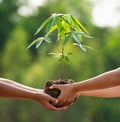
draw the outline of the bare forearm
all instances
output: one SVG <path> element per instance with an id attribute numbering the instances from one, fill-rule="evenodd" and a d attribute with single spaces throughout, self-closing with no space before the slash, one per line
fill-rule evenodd
<path id="1" fill-rule="evenodd" d="M 12 98 L 27 99 L 32 99 L 36 93 L 38 91 L 35 89 L 31 88 L 24 85 L 22 85 L 13 81 L 6 79 L 0 78 L 0 97 L 8 98 Z"/>
<path id="2" fill-rule="evenodd" d="M 35 91 L 40 91 L 40 89 L 33 88 L 25 85 L 23 85 L 14 81 L 8 79 L 2 78 L 0 78 L 0 82 L 6 83 L 12 85 L 16 86 L 16 87 L 28 90 Z M 42 90 L 41 89 L 41 91 L 42 91 Z"/>
<path id="3" fill-rule="evenodd" d="M 43 90 L 36 89 L 31 87 L 26 86 L 15 82 L 7 79 L 0 78 L 0 97 L 3 98 L 21 99 L 30 99 L 38 102 L 43 105 L 46 109 L 56 111 L 65 110 L 67 107 L 56 108 L 56 107 L 51 104 L 51 103 L 56 104 L 57 104 L 58 101 L 54 98 L 53 98 L 50 96 L 44 93 Z"/>
<path id="4" fill-rule="evenodd" d="M 102 74 L 96 77 L 83 81 L 84 82 L 75 83 L 75 88 L 78 92 L 80 91 L 95 90 L 103 89 L 112 87 L 116 86 L 120 86 L 120 67 L 119 69 L 113 70 Z"/>
<path id="5" fill-rule="evenodd" d="M 80 95 L 85 96 L 98 97 L 112 98 L 115 97 L 120 97 L 120 86 L 115 86 L 117 87 L 113 87 L 104 89 L 96 90 L 84 91 L 80 92 L 80 94 L 78 95 L 82 96 Z"/>

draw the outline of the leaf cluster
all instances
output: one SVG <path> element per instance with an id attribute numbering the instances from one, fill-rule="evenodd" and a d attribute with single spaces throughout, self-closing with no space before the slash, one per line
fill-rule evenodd
<path id="1" fill-rule="evenodd" d="M 36 48 L 38 48 L 44 41 L 48 43 L 51 43 L 52 41 L 49 36 L 50 36 L 50 34 L 56 30 L 57 30 L 58 34 L 57 35 L 57 39 L 58 41 L 62 41 L 63 46 L 67 44 L 71 39 L 72 37 L 75 41 L 75 43 L 72 43 L 77 46 L 78 46 L 84 51 L 86 51 L 86 46 L 82 44 L 83 39 L 81 38 L 85 37 L 88 38 L 92 38 L 89 34 L 89 33 L 77 18 L 76 19 L 73 15 L 69 14 L 55 14 L 57 13 L 53 14 L 43 22 L 37 30 L 35 34 L 36 35 L 40 32 L 46 27 L 46 32 L 44 36 L 43 37 L 39 37 L 33 41 L 32 42 L 27 48 L 27 49 L 31 47 L 32 45 L 36 44 Z"/>

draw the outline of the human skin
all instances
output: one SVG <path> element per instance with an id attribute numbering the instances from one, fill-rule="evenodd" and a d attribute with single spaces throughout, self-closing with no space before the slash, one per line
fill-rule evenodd
<path id="1" fill-rule="evenodd" d="M 61 93 L 58 99 L 59 103 L 58 104 L 59 106 L 63 105 L 64 106 L 72 104 L 74 102 L 75 98 L 81 95 L 86 96 L 104 97 L 120 97 L 120 68 L 117 68 L 117 69 L 109 71 L 95 77 L 79 82 L 71 84 L 63 85 L 53 85 L 50 87 L 51 89 L 58 88 L 61 92 Z"/>
<path id="2" fill-rule="evenodd" d="M 53 98 L 45 93 L 44 92 L 42 89 L 38 89 L 26 86 L 11 80 L 3 78 L 0 78 L 0 96 L 1 98 L 14 99 L 26 99 L 33 100 L 38 102 L 46 108 L 46 109 L 54 111 L 59 111 L 67 109 L 67 107 L 65 106 L 60 108 L 56 108 L 55 106 L 50 103 L 52 102 L 53 104 L 57 104 L 58 102 L 58 100 L 54 98 Z"/>
<path id="3" fill-rule="evenodd" d="M 120 86 L 117 86 L 113 87 L 104 89 L 96 90 L 92 90 L 80 92 L 79 96 L 90 96 L 95 97 L 108 98 L 113 98 L 120 97 Z"/>

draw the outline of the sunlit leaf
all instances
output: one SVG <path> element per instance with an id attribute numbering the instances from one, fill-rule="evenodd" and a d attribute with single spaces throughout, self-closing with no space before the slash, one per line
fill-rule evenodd
<path id="1" fill-rule="evenodd" d="M 49 55 L 54 55 L 54 57 L 58 58 L 62 56 L 62 53 L 49 53 Z"/>
<path id="2" fill-rule="evenodd" d="M 79 43 L 79 47 L 85 52 L 86 52 L 86 49 L 84 45 L 80 44 Z"/>
<path id="3" fill-rule="evenodd" d="M 54 25 L 55 19 L 56 18 L 52 17 L 51 18 L 48 23 L 47 26 L 46 33 L 50 33 L 50 31 L 53 25 Z"/>
<path id="4" fill-rule="evenodd" d="M 65 14 L 58 14 L 55 13 L 51 15 L 55 17 L 59 16 L 63 16 Z"/>
<path id="5" fill-rule="evenodd" d="M 81 48 L 82 47 L 83 48 L 87 48 L 93 50 L 95 49 L 89 46 L 81 44 L 83 45 L 81 47 L 81 45 L 77 43 L 73 43 L 73 45 L 78 46 Z M 84 49 L 82 50 L 87 50 L 85 49 Z"/>
<path id="6" fill-rule="evenodd" d="M 37 35 L 43 28 L 52 18 L 53 17 L 50 17 L 44 21 L 37 30 L 35 34 L 33 35 Z"/>
<path id="7" fill-rule="evenodd" d="M 51 43 L 51 39 L 48 37 L 44 37 L 44 39 L 47 43 Z"/>
<path id="8" fill-rule="evenodd" d="M 66 20 L 69 21 L 70 21 L 70 14 L 66 14 Z"/>
<path id="9" fill-rule="evenodd" d="M 83 41 L 79 39 L 81 38 L 77 35 L 79 34 L 72 34 L 73 37 L 75 41 L 79 44 Z"/>
<path id="10" fill-rule="evenodd" d="M 76 43 L 73 43 L 73 45 L 78 46 L 85 52 L 86 52 L 86 49 L 84 45 Z"/>
<path id="11" fill-rule="evenodd" d="M 62 53 L 58 53 L 54 56 L 57 58 L 61 57 L 62 55 Z"/>
<path id="12" fill-rule="evenodd" d="M 80 28 L 84 31 L 89 34 L 89 33 L 85 28 L 80 22 L 79 20 L 72 15 L 71 16 L 72 20 L 77 24 L 78 24 Z"/>
<path id="13" fill-rule="evenodd" d="M 71 17 L 70 20 L 71 28 L 73 31 L 78 30 L 78 31 L 82 31 L 79 26 L 77 22 L 76 24 L 76 21 L 70 16 Z"/>
<path id="14" fill-rule="evenodd" d="M 76 31 L 76 34 L 79 34 L 84 37 L 89 38 L 94 38 L 89 35 L 83 32 Z"/>
<path id="15" fill-rule="evenodd" d="M 26 49 L 28 49 L 33 45 L 39 41 L 42 40 L 40 39 L 44 37 L 40 37 L 38 38 L 33 41 L 32 42 Z"/>
<path id="16" fill-rule="evenodd" d="M 48 35 L 53 32 L 53 31 L 57 29 L 57 26 L 55 25 L 53 26 L 52 26 L 48 34 L 46 35 Z"/>
<path id="17" fill-rule="evenodd" d="M 36 44 L 36 48 L 38 48 L 42 43 L 44 39 L 45 38 L 40 38 Z"/>
<path id="18" fill-rule="evenodd" d="M 54 53 L 50 52 L 49 55 L 56 55 L 58 53 Z"/>
<path id="19" fill-rule="evenodd" d="M 62 18 L 65 23 L 69 26 L 70 29 L 71 27 L 70 19 L 66 16 L 67 17 L 64 17 Z"/>
<path id="20" fill-rule="evenodd" d="M 73 43 L 73 45 L 78 46 L 80 44 L 76 43 Z"/>
<path id="21" fill-rule="evenodd" d="M 95 49 L 89 46 L 85 45 L 83 45 L 87 48 L 92 50 L 96 50 Z"/>
<path id="22" fill-rule="evenodd" d="M 67 21 L 62 21 L 62 25 L 64 29 L 64 32 L 67 33 L 71 31 L 70 28 L 71 28 L 69 24 L 67 23 L 65 22 Z"/>
<path id="23" fill-rule="evenodd" d="M 65 30 L 64 29 L 61 23 L 61 21 L 59 17 L 56 17 L 56 23 L 58 30 L 59 35 L 64 35 Z"/>

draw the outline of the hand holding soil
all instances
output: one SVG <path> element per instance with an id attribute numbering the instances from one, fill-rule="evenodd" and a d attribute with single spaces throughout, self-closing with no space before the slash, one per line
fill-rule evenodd
<path id="1" fill-rule="evenodd" d="M 60 94 L 61 91 L 58 89 L 50 89 L 49 87 L 53 85 L 54 84 L 64 84 L 62 85 L 66 84 L 70 84 L 74 82 L 74 81 L 70 79 L 66 80 L 59 79 L 61 80 L 57 80 L 53 81 L 55 80 L 50 80 L 45 83 L 44 92 L 55 98 L 58 98 Z"/>
<path id="2" fill-rule="evenodd" d="M 56 89 L 50 89 L 50 85 L 51 86 L 54 84 L 61 84 L 59 85 L 63 84 L 61 85 L 74 83 L 74 81 L 70 79 L 66 80 L 59 79 L 61 80 L 57 80 L 53 81 L 55 80 L 50 80 L 45 83 L 44 92 L 51 96 L 55 98 L 58 98 L 61 92 L 60 90 L 55 88 Z M 57 107 L 61 107 L 63 106 L 55 105 Z"/>

